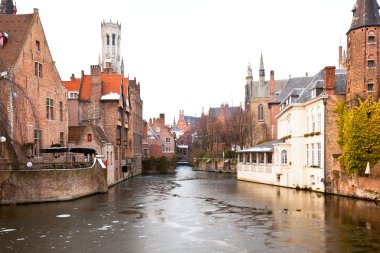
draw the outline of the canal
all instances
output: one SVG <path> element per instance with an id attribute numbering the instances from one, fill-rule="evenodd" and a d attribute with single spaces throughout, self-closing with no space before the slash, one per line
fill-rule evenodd
<path id="1" fill-rule="evenodd" d="M 333 196 L 325 196 L 320 194 L 238 181 L 234 175 L 217 173 L 195 172 L 188 167 L 178 167 L 176 175 L 139 176 L 111 188 L 108 194 L 103 194 L 68 202 L 50 203 L 0 207 L 0 252 L 208 252 L 370 252 L 380 252 L 380 206 L 374 203 Z"/>

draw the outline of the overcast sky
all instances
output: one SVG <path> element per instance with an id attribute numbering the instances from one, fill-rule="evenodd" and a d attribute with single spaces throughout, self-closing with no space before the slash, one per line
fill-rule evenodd
<path id="1" fill-rule="evenodd" d="M 141 84 L 141 95 L 144 102 L 144 119 L 158 117 L 159 113 L 166 113 L 166 123 L 172 123 L 175 116 L 178 120 L 179 110 L 184 110 L 187 116 L 200 116 L 203 108 L 218 107 L 223 101 L 235 106 L 244 101 L 244 89 L 247 66 L 251 62 L 254 74 L 254 80 L 258 80 L 258 72 L 261 50 L 263 54 L 267 79 L 269 79 L 269 71 L 274 70 L 277 79 L 299 76 L 304 76 L 307 71 L 311 75 L 328 65 L 338 65 L 338 47 L 341 38 L 342 45 L 346 46 L 346 33 L 350 27 L 352 15 L 351 10 L 357 0 L 274 0 L 270 1 L 240 0 L 72 0 L 59 1 L 42 0 L 17 0 L 18 14 L 32 13 L 34 8 L 38 8 L 50 48 L 62 80 L 68 80 L 73 72 L 78 78 L 82 69 L 89 75 L 91 65 L 98 63 L 98 57 L 101 52 L 100 24 L 102 20 L 120 21 L 122 25 L 122 44 L 121 53 L 124 58 L 126 74 L 132 78 L 136 77 Z"/>

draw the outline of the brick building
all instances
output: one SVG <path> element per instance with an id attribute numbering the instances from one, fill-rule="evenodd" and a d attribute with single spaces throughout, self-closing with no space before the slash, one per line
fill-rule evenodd
<path id="1" fill-rule="evenodd" d="M 254 125 L 253 129 L 254 133 L 252 134 L 255 138 L 254 142 L 250 145 L 268 140 L 277 139 L 277 121 L 274 115 L 279 111 L 277 107 L 269 108 L 269 102 L 271 101 L 280 93 L 287 81 L 288 80 L 275 80 L 274 70 L 270 72 L 270 81 L 265 80 L 265 71 L 263 57 L 261 53 L 259 76 L 259 81 L 253 81 L 252 69 L 250 65 L 248 65 L 245 89 L 245 95 L 246 111 Z"/>
<path id="2" fill-rule="evenodd" d="M 130 102 L 128 88 L 129 79 L 124 77 L 122 65 L 122 74 L 109 73 L 102 73 L 100 65 L 92 65 L 90 75 L 85 75 L 83 71 L 81 78 L 76 78 L 72 76 L 70 81 L 64 82 L 68 91 L 69 126 L 97 126 L 101 127 L 110 143 L 114 146 L 113 151 L 98 154 L 104 155 L 109 164 L 114 164 L 115 174 L 115 180 L 117 181 L 128 175 L 122 169 L 126 164 L 127 153 L 130 110 Z"/>
<path id="3" fill-rule="evenodd" d="M 149 156 L 154 157 L 175 157 L 175 140 L 174 136 L 167 125 L 165 125 L 165 114 L 160 114 L 159 118 L 150 119 L 147 128 L 147 138 L 149 145 Z"/>
<path id="4" fill-rule="evenodd" d="M 136 77 L 135 79 L 129 81 L 129 89 L 131 108 L 130 118 L 129 121 L 130 129 L 128 133 L 128 142 L 127 157 L 133 157 L 134 165 L 139 174 L 141 173 L 142 165 L 142 158 L 143 150 L 142 145 L 143 145 L 142 141 L 143 123 L 143 102 L 140 95 L 140 83 L 136 81 Z"/>
<path id="5" fill-rule="evenodd" d="M 0 83 L 1 91 L 0 108 L 2 117 L 1 122 L 1 134 L 7 137 L 7 150 L 12 153 L 16 148 L 17 158 L 22 161 L 40 162 L 56 158 L 50 154 L 42 154 L 40 150 L 55 146 L 67 146 L 68 127 L 66 90 L 62 82 L 52 57 L 39 15 L 38 9 L 34 9 L 34 14 L 15 15 L 16 9 L 11 2 L 2 0 L 0 7 L 0 31 L 1 35 L 0 52 L 0 70 L 1 74 Z M 11 9 L 14 14 L 5 14 Z M 13 146 L 9 140 L 13 140 Z"/>
<path id="6" fill-rule="evenodd" d="M 345 92 L 339 94 L 334 92 L 333 82 L 327 83 L 325 91 L 329 96 L 326 107 L 326 156 L 326 191 L 330 193 L 359 196 L 362 197 L 373 198 L 373 193 L 380 193 L 380 183 L 378 179 L 374 178 L 368 178 L 352 177 L 344 173 L 344 169 L 339 165 L 338 158 L 342 152 L 337 142 L 338 138 L 338 130 L 336 122 L 338 115 L 334 112 L 337 102 L 346 101 L 348 107 L 352 107 L 358 104 L 358 98 L 365 99 L 370 96 L 378 100 L 380 92 L 379 86 L 380 70 L 379 54 L 380 52 L 380 24 L 379 5 L 377 0 L 358 0 L 352 9 L 353 15 L 352 23 L 347 33 L 347 55 L 340 50 L 339 54 L 340 64 L 347 68 L 347 83 Z M 328 75 L 332 78 L 335 69 L 331 68 Z M 375 172 L 376 168 L 372 168 Z"/>

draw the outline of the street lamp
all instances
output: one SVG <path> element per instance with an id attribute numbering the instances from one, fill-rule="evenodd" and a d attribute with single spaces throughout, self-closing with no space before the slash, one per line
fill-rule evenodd
<path id="1" fill-rule="evenodd" d="M 0 142 L 3 143 L 6 141 L 6 137 L 2 136 L 0 138 Z"/>

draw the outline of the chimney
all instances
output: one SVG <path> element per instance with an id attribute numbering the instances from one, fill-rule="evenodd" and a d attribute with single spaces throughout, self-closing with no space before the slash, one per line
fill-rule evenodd
<path id="1" fill-rule="evenodd" d="M 160 119 L 163 120 L 163 124 L 165 124 L 165 114 L 163 113 L 162 112 L 159 116 Z"/>
<path id="2" fill-rule="evenodd" d="M 275 73 L 272 69 L 270 72 L 270 84 L 269 82 L 270 88 L 270 99 L 272 100 L 274 99 L 275 91 Z"/>
<path id="3" fill-rule="evenodd" d="M 147 134 L 148 128 L 147 123 L 145 120 L 143 123 L 142 135 L 142 139 L 145 140 L 147 139 Z"/>
<path id="4" fill-rule="evenodd" d="M 74 73 L 72 74 L 70 79 L 72 80 L 70 81 L 74 81 L 75 80 L 75 76 Z"/>
<path id="5" fill-rule="evenodd" d="M 330 95 L 334 95 L 335 91 L 335 71 L 336 67 L 334 66 L 326 66 L 324 69 L 324 90 L 326 94 Z"/>

